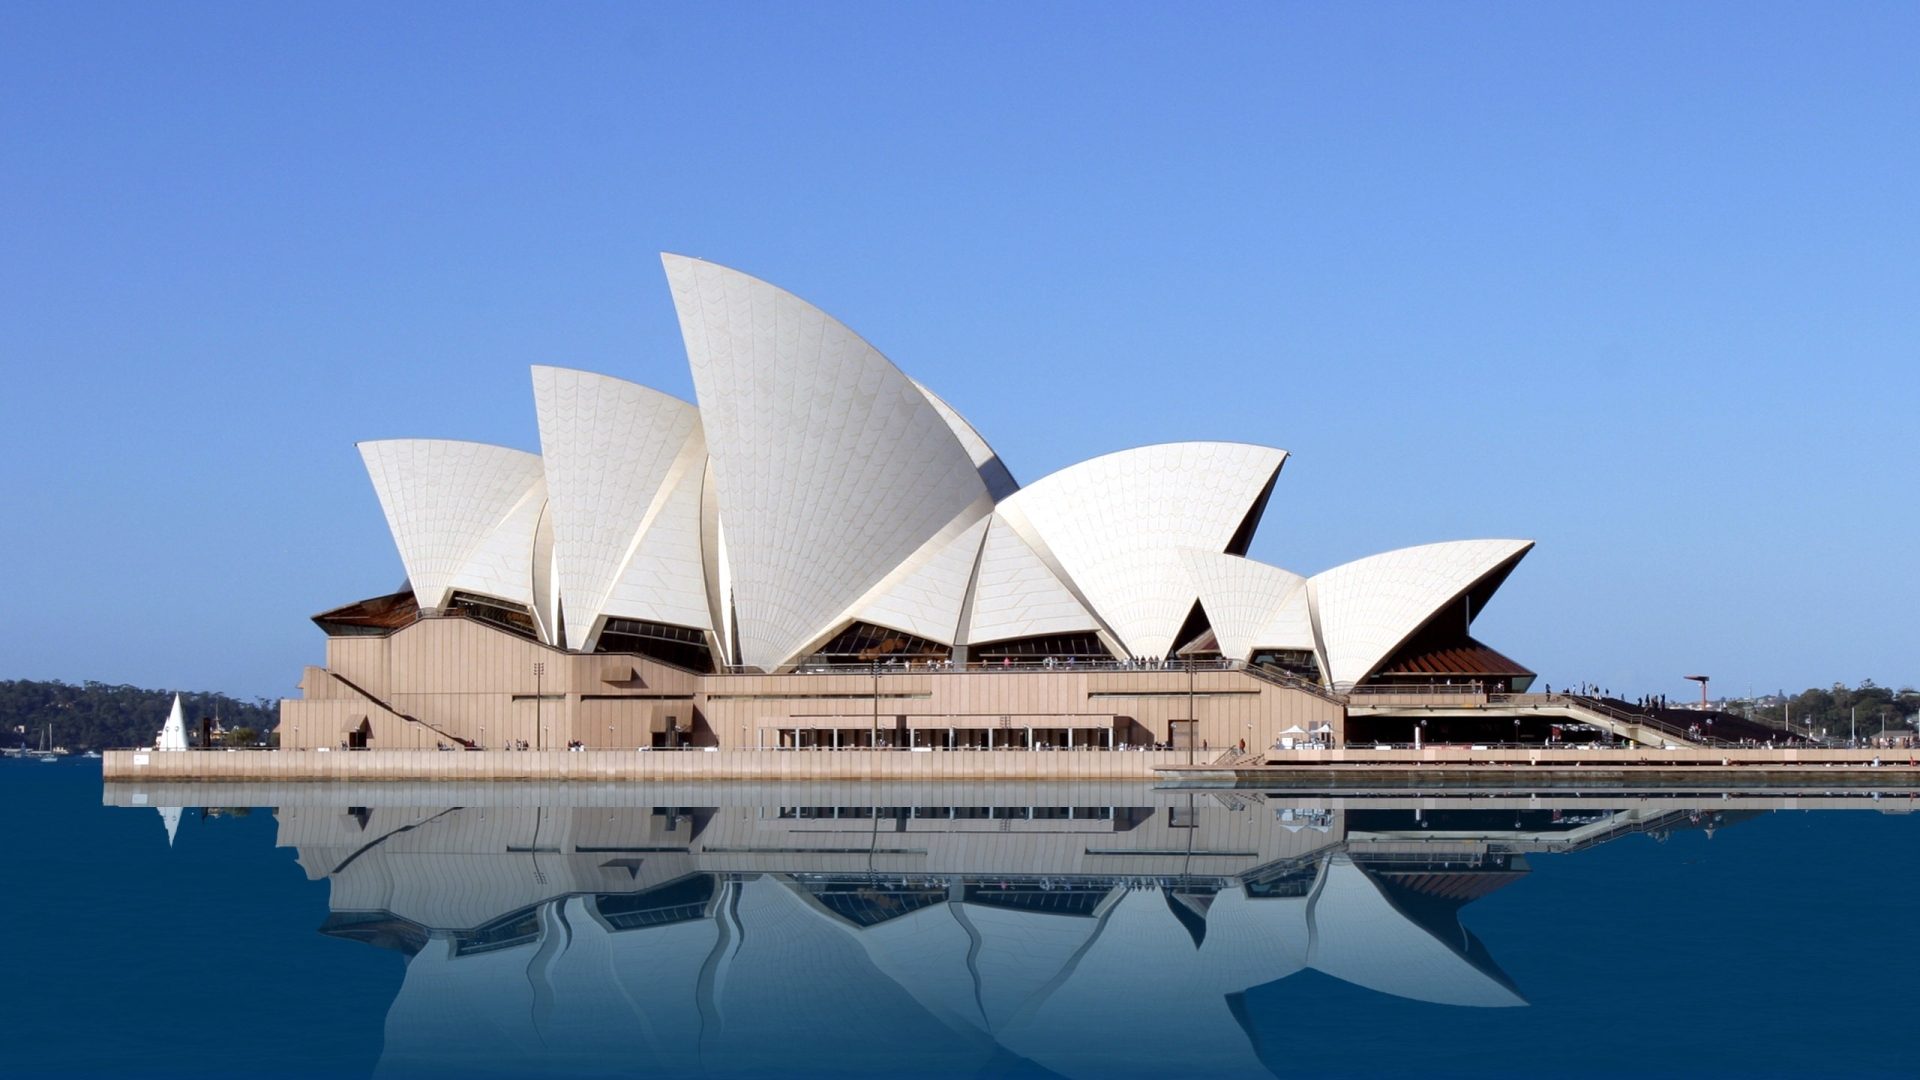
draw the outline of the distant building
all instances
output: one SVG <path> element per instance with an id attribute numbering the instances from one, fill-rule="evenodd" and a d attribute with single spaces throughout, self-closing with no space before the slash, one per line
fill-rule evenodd
<path id="1" fill-rule="evenodd" d="M 645 734 L 661 745 L 806 745 L 831 728 L 835 745 L 874 745 L 881 725 L 816 707 L 837 697 L 790 680 L 869 674 L 1056 676 L 1014 695 L 942 683 L 940 708 L 860 706 L 897 720 L 881 745 L 918 744 L 923 723 L 934 746 L 1204 742 L 1213 747 L 1339 723 L 1337 695 L 1362 686 L 1474 682 L 1491 691 L 1526 690 L 1534 673 L 1471 637 L 1468 627 L 1532 544 L 1523 540 L 1456 541 L 1386 552 L 1307 578 L 1245 556 L 1288 453 L 1246 443 L 1194 442 L 1147 446 L 1094 458 L 1022 487 L 985 439 L 950 406 L 825 312 L 769 284 L 709 262 L 663 255 L 691 366 L 699 405 L 605 375 L 544 366 L 532 369 L 541 453 L 447 440 L 385 440 L 359 446 L 409 577 L 405 589 L 316 616 L 330 637 L 328 662 L 283 711 L 282 745 L 549 744 L 550 721 L 524 704 L 551 700 L 570 744 L 626 746 Z M 1207 695 L 1242 693 L 1319 702 L 1242 717 L 1168 672 L 1167 661 L 1209 663 Z M 1068 693 L 1058 688 L 1096 671 L 1126 686 Z M 718 700 L 784 702 L 781 707 L 716 708 Z M 1119 705 L 1136 682 L 1155 705 Z M 659 687 L 671 684 L 687 704 L 662 707 Z"/>

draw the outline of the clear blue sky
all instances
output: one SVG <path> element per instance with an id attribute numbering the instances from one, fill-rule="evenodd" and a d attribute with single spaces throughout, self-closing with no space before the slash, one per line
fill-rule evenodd
<path id="1" fill-rule="evenodd" d="M 1400 545 L 1487 535 L 1538 540 L 1476 630 L 1559 685 L 1584 678 L 1627 692 L 1690 693 L 1681 674 L 1712 673 L 1718 690 L 1920 679 L 1915 495 L 1920 314 L 1920 9 L 1910 5 L 1316 5 L 209 5 L 12 3 L 0 18 L 0 677 L 98 679 L 282 697 L 324 650 L 309 614 L 395 587 L 404 575 L 352 443 L 396 435 L 469 438 L 537 450 L 527 365 L 581 366 L 693 396 L 657 252 L 698 254 L 775 282 L 831 311 L 969 415 L 1024 481 L 1115 448 L 1176 439 L 1243 439 L 1293 450 L 1252 555 L 1306 573 Z"/>

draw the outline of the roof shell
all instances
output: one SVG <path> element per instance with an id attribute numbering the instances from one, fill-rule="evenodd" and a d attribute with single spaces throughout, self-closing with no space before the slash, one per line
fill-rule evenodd
<path id="1" fill-rule="evenodd" d="M 902 564 L 859 609 L 854 618 L 948 645 L 959 641 L 959 624 L 966 594 L 978 560 L 990 516 L 967 513 L 924 545 L 922 551 Z"/>
<path id="2" fill-rule="evenodd" d="M 1000 514 L 995 513 L 983 545 L 975 581 L 967 640 L 971 645 L 1018 638 L 1097 631 L 1103 628 L 1071 590 Z"/>
<path id="3" fill-rule="evenodd" d="M 686 443 L 642 524 L 632 550 L 602 609 L 603 615 L 653 621 L 704 630 L 712 629 L 712 618 L 703 576 L 702 489 L 706 463 L 705 443 L 696 437 Z"/>
<path id="4" fill-rule="evenodd" d="M 1323 667 L 1335 689 L 1346 689 L 1368 677 L 1435 614 L 1483 581 L 1505 572 L 1533 547 L 1532 540 L 1489 539 L 1448 542 L 1405 548 L 1351 562 L 1311 577 L 1308 583 L 1309 597 L 1324 655 Z"/>
<path id="5" fill-rule="evenodd" d="M 1317 651 L 1307 600 L 1306 579 L 1289 571 L 1240 556 L 1187 548 L 1181 554 L 1224 657 L 1244 660 L 1258 647 Z"/>
<path id="6" fill-rule="evenodd" d="M 1287 451 L 1238 443 L 1187 442 L 1148 446 L 1109 454 L 1062 469 L 1022 489 L 1001 505 L 1004 515 L 1043 559 L 1056 560 L 1068 580 L 1132 655 L 1166 656 L 1199 595 L 1179 552 L 1182 547 L 1225 552 L 1250 520 L 1287 456 Z"/>
<path id="7" fill-rule="evenodd" d="M 384 511 L 417 601 L 422 608 L 443 608 L 460 575 L 496 531 L 520 508 L 544 475 L 540 456 L 504 447 L 452 440 L 399 439 L 362 442 L 358 447 Z"/>
<path id="8" fill-rule="evenodd" d="M 792 662 L 891 572 L 988 492 L 972 457 L 928 396 L 871 345 L 811 304 L 760 280 L 716 264 L 674 255 L 663 255 L 693 374 L 714 467 L 720 521 L 724 526 L 740 656 L 744 664 L 771 670 Z"/>
<path id="9" fill-rule="evenodd" d="M 623 596 L 623 615 L 686 624 L 690 611 L 701 629 L 707 621 L 698 558 L 698 475 L 705 456 L 699 410 L 690 403 L 625 380 L 565 368 L 534 366 L 532 376 L 554 532 L 553 556 L 570 648 L 585 649 L 645 537 L 691 472 L 694 477 L 693 500 L 679 499 L 680 532 L 690 532 L 691 563 L 679 558 L 667 567 L 641 566 Z M 654 609 L 671 608 L 671 619 Z"/>
<path id="10" fill-rule="evenodd" d="M 1019 485 L 999 456 L 972 425 L 949 404 L 917 380 L 912 381 L 939 413 L 970 456 L 994 500 L 999 502 L 1019 489 Z"/>
<path id="11" fill-rule="evenodd" d="M 533 554 L 537 531 L 547 504 L 546 485 L 543 477 L 528 489 L 503 520 L 483 541 L 449 583 L 454 589 L 482 594 L 532 607 L 535 603 L 533 576 L 535 571 Z"/>

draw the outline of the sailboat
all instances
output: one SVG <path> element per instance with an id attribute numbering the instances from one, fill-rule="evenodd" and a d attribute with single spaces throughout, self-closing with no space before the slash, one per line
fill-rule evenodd
<path id="1" fill-rule="evenodd" d="M 63 747 L 53 747 L 51 741 L 51 723 L 44 729 L 41 749 L 32 751 L 29 756 L 44 763 L 52 763 L 57 761 L 59 757 L 64 756 L 69 752 Z"/>
<path id="2" fill-rule="evenodd" d="M 161 751 L 186 751 L 188 747 L 184 724 L 184 715 L 181 697 L 176 692 L 170 713 L 159 735 L 154 749 Z"/>

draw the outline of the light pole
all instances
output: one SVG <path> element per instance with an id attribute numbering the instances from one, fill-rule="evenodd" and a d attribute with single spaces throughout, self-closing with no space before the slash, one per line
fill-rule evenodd
<path id="1" fill-rule="evenodd" d="M 1194 661 L 1188 656 L 1187 664 L 1187 765 L 1194 763 L 1194 744 L 1200 741 L 1200 717 L 1194 714 Z"/>
<path id="2" fill-rule="evenodd" d="M 536 750 L 543 748 L 543 742 L 541 730 L 542 718 L 544 662 L 536 661 L 533 665 L 533 670 L 536 677 L 536 741 Z"/>

